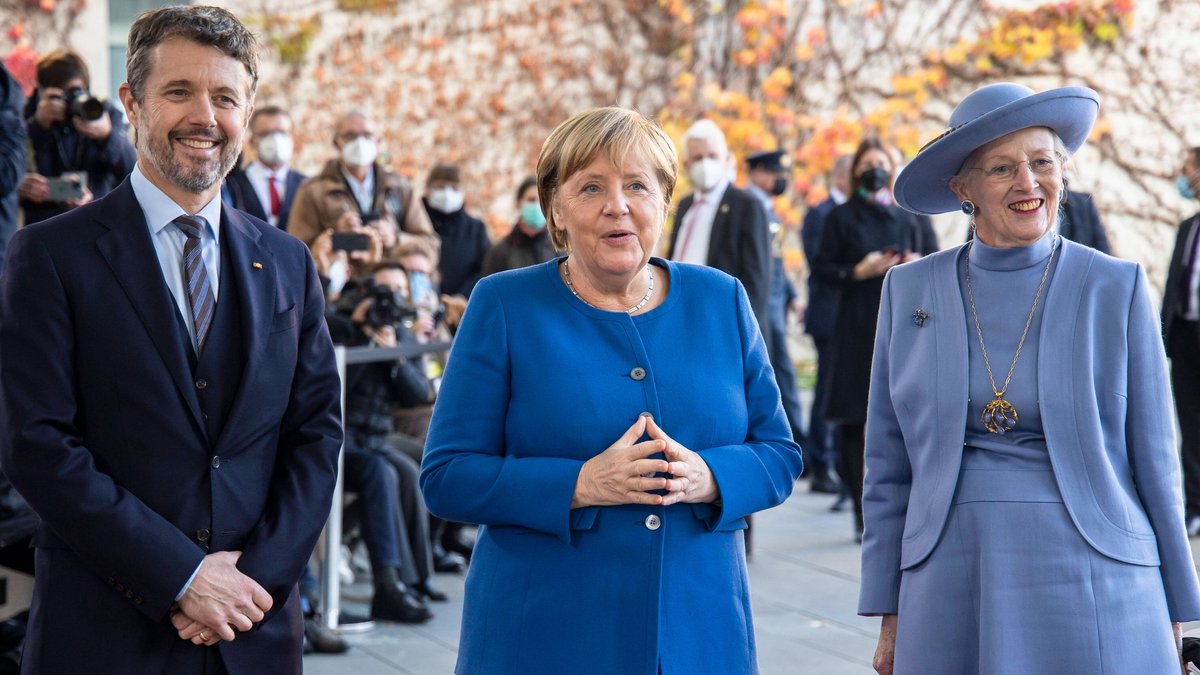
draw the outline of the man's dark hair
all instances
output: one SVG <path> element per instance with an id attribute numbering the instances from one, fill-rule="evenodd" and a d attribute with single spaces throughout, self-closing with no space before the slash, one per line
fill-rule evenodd
<path id="1" fill-rule="evenodd" d="M 287 117 L 290 121 L 291 117 L 287 110 L 280 106 L 276 105 L 268 105 L 260 108 L 256 108 L 249 121 L 249 128 L 253 129 L 255 121 L 261 117 L 274 116 L 280 116 Z"/>
<path id="2" fill-rule="evenodd" d="M 135 20 L 129 32 L 126 63 L 127 81 L 134 99 L 142 102 L 145 84 L 152 69 L 152 51 L 158 44 L 174 38 L 181 38 L 214 48 L 244 64 L 251 80 L 250 95 L 257 89 L 259 59 L 257 39 L 235 16 L 223 8 L 207 6 L 173 6 L 143 12 Z"/>
<path id="3" fill-rule="evenodd" d="M 64 88 L 69 81 L 82 78 L 85 88 L 90 88 L 90 79 L 88 67 L 81 57 L 77 54 L 68 50 L 55 50 L 39 58 L 36 65 L 36 81 L 39 88 L 49 87 Z"/>
<path id="4" fill-rule="evenodd" d="M 523 195 L 530 187 L 537 187 L 537 179 L 533 176 L 527 176 L 520 184 L 516 193 L 516 201 L 519 206 Z"/>

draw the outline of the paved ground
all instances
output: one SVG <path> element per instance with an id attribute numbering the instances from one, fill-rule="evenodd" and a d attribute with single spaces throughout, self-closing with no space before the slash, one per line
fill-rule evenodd
<path id="1" fill-rule="evenodd" d="M 782 506 L 755 516 L 755 554 L 749 565 L 761 673 L 768 675 L 807 673 L 826 675 L 858 675 L 871 672 L 869 663 L 878 621 L 856 617 L 854 610 L 858 588 L 858 547 L 851 539 L 851 515 L 827 511 L 832 497 L 799 492 Z M 419 628 L 385 623 L 366 634 L 347 636 L 353 647 L 347 654 L 335 656 L 312 655 L 305 659 L 306 672 L 315 675 L 381 675 L 385 674 L 440 675 L 451 673 L 455 659 L 463 588 L 461 576 L 438 575 L 437 584 L 451 596 L 450 602 L 435 605 L 436 618 Z M 348 610 L 362 613 L 369 589 L 358 585 L 348 588 L 344 594 Z"/>

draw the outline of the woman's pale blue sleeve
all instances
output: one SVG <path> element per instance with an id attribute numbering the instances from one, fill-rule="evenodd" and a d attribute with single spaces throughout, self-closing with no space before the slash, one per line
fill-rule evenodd
<path id="1" fill-rule="evenodd" d="M 735 307 L 741 338 L 744 389 L 747 409 L 747 434 L 743 443 L 702 449 L 701 455 L 711 470 L 720 492 L 721 509 L 707 523 L 712 531 L 731 529 L 739 519 L 755 512 L 773 507 L 783 502 L 790 494 L 803 466 L 799 447 L 793 440 L 780 400 L 780 396 L 764 341 L 742 285 L 738 282 L 735 288 Z"/>
<path id="2" fill-rule="evenodd" d="M 1159 318 L 1150 301 L 1144 272 L 1139 264 L 1130 305 L 1127 342 L 1128 354 L 1126 445 L 1139 495 L 1155 533 L 1160 557 L 1160 565 L 1171 621 L 1180 622 L 1200 619 L 1200 588 L 1185 528 L 1180 463 L 1176 442 L 1169 381 Z"/>
<path id="3" fill-rule="evenodd" d="M 892 332 L 891 285 L 893 273 L 889 271 L 884 283 L 878 320 L 870 379 L 869 397 L 865 435 L 865 470 L 863 500 L 864 532 L 861 562 L 862 575 L 858 611 L 862 615 L 896 614 L 898 610 L 901 569 L 901 544 L 912 481 L 911 467 L 891 395 L 890 377 L 891 369 L 890 337 Z"/>
<path id="4" fill-rule="evenodd" d="M 569 542 L 571 503 L 582 461 L 550 457 L 512 457 L 507 450 L 505 426 L 508 414 L 512 368 L 537 368 L 535 363 L 514 363 L 502 297 L 493 281 L 485 278 L 474 290 L 447 362 L 447 366 L 432 416 L 419 482 L 429 511 L 443 519 L 489 525 L 518 526 L 544 532 Z"/>

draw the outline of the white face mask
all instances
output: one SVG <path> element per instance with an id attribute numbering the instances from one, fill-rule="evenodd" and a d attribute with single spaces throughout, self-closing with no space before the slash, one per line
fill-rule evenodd
<path id="1" fill-rule="evenodd" d="M 447 214 L 456 212 L 462 208 L 464 203 L 464 196 L 462 192 L 452 187 L 447 186 L 432 192 L 427 196 L 428 205 L 438 211 Z"/>
<path id="2" fill-rule="evenodd" d="M 258 155 L 263 164 L 276 165 L 288 163 L 292 157 L 294 148 L 291 136 L 281 132 L 275 132 L 267 135 L 258 142 Z"/>
<path id="3" fill-rule="evenodd" d="M 689 175 L 694 185 L 701 191 L 707 191 L 712 189 L 723 179 L 728 177 L 728 169 L 725 163 L 715 159 L 705 158 L 693 163 L 689 171 Z"/>
<path id="4" fill-rule="evenodd" d="M 352 166 L 366 166 L 370 165 L 375 161 L 378 152 L 376 143 L 373 139 L 365 137 L 359 137 L 347 143 L 342 148 L 342 158 L 345 163 Z"/>

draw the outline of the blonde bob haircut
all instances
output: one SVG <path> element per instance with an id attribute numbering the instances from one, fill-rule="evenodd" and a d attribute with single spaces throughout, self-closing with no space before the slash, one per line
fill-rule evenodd
<path id="1" fill-rule="evenodd" d="M 536 175 L 541 209 L 547 218 L 547 228 L 554 246 L 560 250 L 568 250 L 567 233 L 555 222 L 553 205 L 559 187 L 578 171 L 586 167 L 602 153 L 618 168 L 632 155 L 645 157 L 653 167 L 661 190 L 664 224 L 677 180 L 676 150 L 670 138 L 654 121 L 635 111 L 618 107 L 603 107 L 576 114 L 554 130 L 543 144 L 538 161 Z"/>

